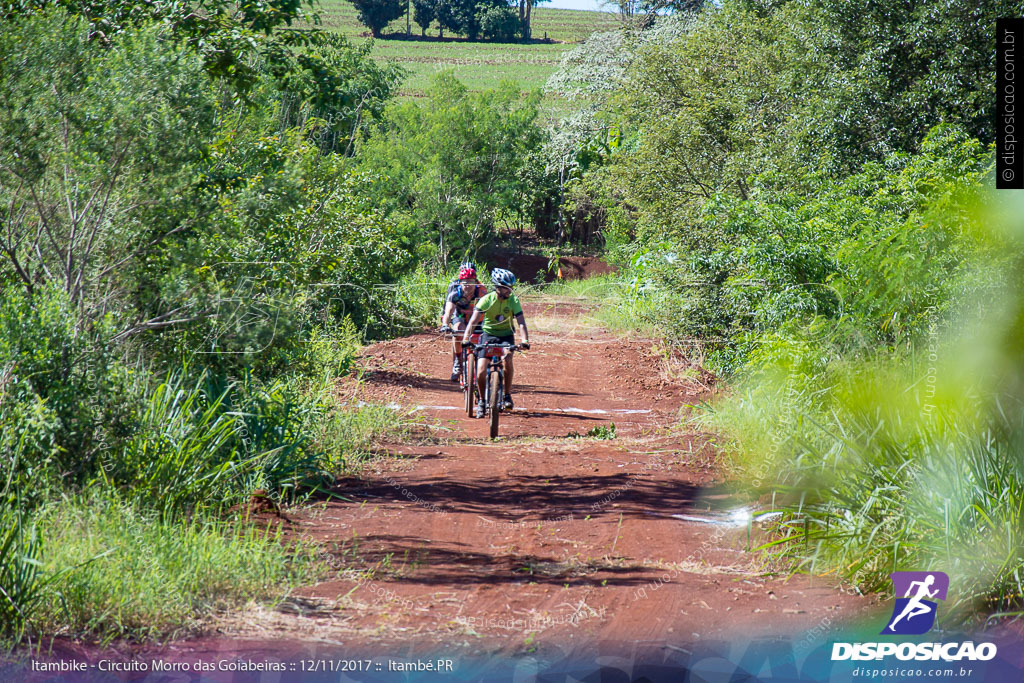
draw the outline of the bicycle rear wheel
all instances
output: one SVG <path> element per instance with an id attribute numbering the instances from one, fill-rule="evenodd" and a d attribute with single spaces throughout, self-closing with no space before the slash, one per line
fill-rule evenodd
<path id="1" fill-rule="evenodd" d="M 490 415 L 490 438 L 493 439 L 497 437 L 498 433 L 500 406 L 500 390 L 503 379 L 500 373 L 495 372 L 491 377 L 488 400 Z"/>

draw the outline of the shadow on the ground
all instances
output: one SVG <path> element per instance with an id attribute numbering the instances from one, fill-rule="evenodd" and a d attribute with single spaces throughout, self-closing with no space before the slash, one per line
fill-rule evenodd
<path id="1" fill-rule="evenodd" d="M 693 507 L 698 499 L 699 487 L 674 481 L 664 482 L 627 473 L 618 473 L 611 475 L 515 475 L 462 482 L 439 478 L 433 478 L 415 482 L 402 482 L 398 487 L 385 481 L 367 479 L 357 480 L 335 488 L 339 493 L 352 496 L 356 490 L 373 498 L 414 505 L 420 502 L 440 512 L 457 512 L 484 515 L 499 522 L 518 521 L 534 524 L 570 515 L 576 518 L 624 515 L 638 517 L 647 515 L 649 511 L 678 512 L 704 510 L 707 506 Z"/>
<path id="2" fill-rule="evenodd" d="M 433 377 L 393 370 L 366 370 L 361 379 L 368 384 L 377 385 L 398 386 L 461 394 L 462 391 L 457 382 L 453 382 L 447 378 Z"/>
<path id="3" fill-rule="evenodd" d="M 476 584 L 489 585 L 529 583 L 578 586 L 637 585 L 650 582 L 650 575 L 663 570 L 635 565 L 619 565 L 601 561 L 583 562 L 577 561 L 557 562 L 534 554 L 497 551 L 490 553 L 458 543 L 439 548 L 431 539 L 408 536 L 380 534 L 364 536 L 360 540 L 359 560 L 367 567 L 389 566 L 390 572 L 374 576 L 375 581 L 428 585 L 457 585 Z"/>
<path id="4" fill-rule="evenodd" d="M 556 417 L 560 419 L 583 421 L 608 421 L 609 415 L 603 415 L 595 416 L 577 413 L 578 412 L 547 411 L 532 409 L 519 409 L 513 414 L 523 417 L 531 418 L 540 417 Z"/>

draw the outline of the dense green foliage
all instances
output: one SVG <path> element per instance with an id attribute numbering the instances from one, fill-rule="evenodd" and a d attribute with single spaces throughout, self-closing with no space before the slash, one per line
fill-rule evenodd
<path id="1" fill-rule="evenodd" d="M 317 14 L 309 12 L 313 2 L 301 0 L 276 0 L 238 3 L 227 0 L 200 0 L 194 3 L 183 3 L 172 0 L 156 0 L 144 3 L 124 2 L 117 0 L 3 0 L 0 4 L 0 21 L 13 21 L 26 14 L 58 7 L 87 21 L 83 35 L 89 40 L 108 45 L 119 41 L 122 35 L 130 35 L 138 27 L 149 25 L 159 26 L 198 54 L 212 76 L 228 80 L 242 91 L 252 84 L 258 73 L 253 64 L 260 56 L 272 57 L 306 41 L 309 35 L 298 31 L 276 31 L 299 21 L 318 23 Z"/>
<path id="2" fill-rule="evenodd" d="M 991 106 L 992 39 L 982 25 L 995 15 L 996 4 L 917 3 L 911 11 L 877 12 L 872 3 L 732 2 L 688 16 L 666 19 L 647 30 L 596 36 L 571 54 L 549 86 L 582 102 L 580 114 L 566 121 L 545 152 L 548 165 L 558 169 L 571 203 L 603 208 L 604 240 L 632 277 L 671 337 L 706 341 L 720 369 L 730 370 L 747 357 L 762 335 L 823 319 L 840 322 L 840 348 L 856 340 L 893 349 L 920 333 L 921 293 L 927 291 L 943 306 L 952 305 L 959 272 L 979 258 L 962 220 L 990 160 L 991 128 L 978 114 Z M 954 36 L 963 48 L 933 60 L 934 48 Z M 935 25 L 919 32 L 925 18 Z"/>
<path id="3" fill-rule="evenodd" d="M 37 6 L 27 13 L 6 5 L 0 40 L 0 138 L 0 221 L 0 518 L 0 631 L 38 630 L 44 594 L 63 600 L 49 614 L 71 618 L 64 626 L 89 631 L 92 616 L 70 617 L 77 608 L 95 614 L 91 590 L 71 591 L 82 573 L 65 575 L 55 565 L 47 512 L 68 496 L 97 495 L 158 521 L 167 544 L 193 533 L 174 521 L 183 514 L 210 517 L 209 541 L 232 553 L 232 540 L 217 541 L 219 513 L 260 487 L 286 499 L 320 485 L 347 464 L 392 415 L 348 410 L 332 397 L 330 380 L 349 369 L 361 328 L 377 317 L 391 322 L 390 302 L 372 298 L 372 286 L 397 279 L 412 265 L 390 222 L 361 191 L 374 178 L 350 168 L 345 156 L 362 130 L 380 116 L 401 74 L 337 37 L 306 34 L 304 52 L 294 52 L 273 28 L 297 15 L 298 4 L 235 8 L 209 3 L 209 15 L 189 25 L 169 3 L 129 12 L 127 4 Z M 236 69 L 212 59 L 228 58 L 217 31 L 235 32 L 250 47 L 229 57 L 245 63 Z M 260 556 L 286 553 L 259 542 L 248 556 L 256 567 Z M 175 619 L 185 622 L 204 611 L 186 605 Z M 112 549 L 119 563 L 136 549 Z M 266 583 L 237 594 L 264 595 Z M 155 583 L 150 597 L 166 595 L 167 586 Z M 335 434 L 342 427 L 361 437 Z"/>
<path id="4" fill-rule="evenodd" d="M 992 159 L 993 48 L 990 27 L 997 10 L 1023 14 L 1021 3 L 922 0 L 883 10 L 870 1 L 672 3 L 675 16 L 658 16 L 659 3 L 626 3 L 647 18 L 589 40 L 570 54 L 548 86 L 579 108 L 550 131 L 539 124 L 541 95 L 510 82 L 474 90 L 442 71 L 419 101 L 394 102 L 404 71 L 341 37 L 288 26 L 305 15 L 301 1 L 185 4 L 31 0 L 0 4 L 0 541 L 0 630 L 7 634 L 63 629 L 94 636 L 167 634 L 214 610 L 228 576 L 242 577 L 226 597 L 234 603 L 316 568 L 302 552 L 224 525 L 224 512 L 260 488 L 279 500 L 295 500 L 347 470 L 379 433 L 398 428 L 393 410 L 340 404 L 333 380 L 350 372 L 359 343 L 431 323 L 455 262 L 478 255 L 502 233 L 528 228 L 559 241 L 601 239 L 624 277 L 590 284 L 616 307 L 603 320 L 655 330 L 731 379 L 736 390 L 701 419 L 720 432 L 735 471 L 784 512 L 772 545 L 809 571 L 833 571 L 867 589 L 881 589 L 892 568 L 941 569 L 956 575 L 958 616 L 1021 611 L 1022 546 L 1020 237 L 1010 209 L 994 218 L 982 212 Z M 476 38 L 529 37 L 530 4 L 438 0 L 416 4 L 417 22 Z M 405 7 L 380 2 L 363 4 L 376 35 Z M 169 591 L 179 599 L 161 609 L 156 598 Z"/>
<path id="5" fill-rule="evenodd" d="M 994 48 L 991 28 L 1006 3 L 918 2 L 892 7 L 866 2 L 758 2 L 738 0 L 628 33 L 596 36 L 569 55 L 548 87 L 568 93 L 582 106 L 549 143 L 548 164 L 560 169 L 566 194 L 576 206 L 597 207 L 607 247 L 626 275 L 616 303 L 731 380 L 737 388 L 700 419 L 719 433 L 736 472 L 762 500 L 771 500 L 784 514 L 771 547 L 804 571 L 833 572 L 867 590 L 885 590 L 892 569 L 938 569 L 957 577 L 951 620 L 1021 610 L 1021 438 L 1019 366 L 1019 242 L 994 228 L 983 210 L 993 162 Z"/>
<path id="6" fill-rule="evenodd" d="M 179 591 L 178 584 L 237 550 L 250 574 L 263 554 L 279 568 L 266 581 L 291 581 L 292 552 L 275 544 L 235 538 L 220 518 L 258 489 L 281 501 L 297 500 L 351 469 L 378 435 L 403 429 L 394 411 L 377 406 L 348 406 L 338 400 L 334 381 L 350 371 L 360 342 L 433 323 L 450 270 L 444 267 L 452 254 L 475 256 L 501 225 L 528 223 L 541 186 L 523 169 L 543 133 L 536 123 L 538 94 L 522 98 L 515 84 L 472 95 L 449 75 L 440 77 L 431 107 L 388 105 L 405 73 L 334 33 L 272 31 L 299 15 L 299 4 L 242 5 L 204 4 L 210 15 L 192 23 L 175 5 L 40 3 L 27 8 L 5 5 L 0 44 L 0 134 L 6 142 L 0 149 L 0 481 L 0 611 L 3 635 L 62 628 L 93 636 L 166 634 L 210 612 L 215 583 Z M 109 543 L 109 530 L 138 525 L 141 544 L 167 545 L 156 573 L 129 567 L 134 545 Z M 64 544 L 68 520 L 94 501 L 103 502 L 93 523 L 111 557 L 89 537 L 57 554 L 48 535 Z M 219 30 L 237 35 L 250 47 L 230 55 L 237 68 L 211 61 Z M 270 595 L 265 581 L 239 583 L 228 599 Z M 183 596 L 175 618 L 152 601 L 169 590 Z M 170 554 L 174 544 L 197 548 L 178 563 Z M 294 572 L 312 571 L 313 565 L 297 558 Z M 122 593 L 136 597 L 109 612 Z M 102 581 L 111 570 L 125 583 Z"/>
<path id="7" fill-rule="evenodd" d="M 494 235 L 497 225 L 531 220 L 536 197 L 546 191 L 527 174 L 532 152 L 541 142 L 543 133 L 536 123 L 538 93 L 522 99 L 515 84 L 507 81 L 491 92 L 471 93 L 447 72 L 437 76 L 426 104 L 404 103 L 393 107 L 381 123 L 359 147 L 357 157 L 361 167 L 383 173 L 372 194 L 379 206 L 384 206 L 406 236 L 421 260 L 435 258 L 441 263 L 464 254 L 473 254 Z"/>
<path id="8" fill-rule="evenodd" d="M 443 37 L 444 30 L 464 36 L 470 40 L 476 40 L 481 36 L 489 40 L 509 42 L 521 37 L 529 38 L 529 15 L 524 12 L 528 0 L 519 3 L 519 12 L 505 0 L 413 0 L 411 4 L 414 9 L 414 20 L 421 28 L 421 33 L 425 35 L 426 29 L 436 22 L 439 28 L 439 36 Z M 358 20 L 369 29 L 374 37 L 380 37 L 383 29 L 390 23 L 407 12 L 407 3 L 394 0 L 350 0 L 358 12 Z M 533 6 L 538 0 L 529 0 Z"/>
<path id="9" fill-rule="evenodd" d="M 938 200 L 930 208 L 931 216 L 943 216 L 970 231 L 970 242 L 985 244 L 987 257 L 967 260 L 964 266 L 982 266 L 979 273 L 950 275 L 951 282 L 924 284 L 919 317 L 900 321 L 898 327 L 923 331 L 909 348 L 860 355 L 822 356 L 822 340 L 796 334 L 775 336 L 752 354 L 752 361 L 738 377 L 736 394 L 705 418 L 728 436 L 736 468 L 760 492 L 772 492 L 776 505 L 787 513 L 773 548 L 813 570 L 836 569 L 867 590 L 886 590 L 889 571 L 918 566 L 947 572 L 952 578 L 946 624 L 979 617 L 1021 615 L 1024 475 L 1021 469 L 1021 327 L 1020 202 L 999 202 L 1003 215 L 974 208 L 959 218 Z M 906 267 L 908 253 L 897 246 L 887 268 L 888 275 L 914 274 L 921 262 Z M 950 289 L 966 298 L 951 307 Z"/>

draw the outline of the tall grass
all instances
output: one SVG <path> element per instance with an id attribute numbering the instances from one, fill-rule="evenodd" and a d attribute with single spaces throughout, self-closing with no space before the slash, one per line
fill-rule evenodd
<path id="1" fill-rule="evenodd" d="M 646 282 L 614 274 L 606 274 L 580 280 L 560 280 L 530 287 L 527 291 L 532 294 L 570 299 L 584 306 L 594 306 L 588 316 L 605 328 L 614 332 L 637 334 L 649 337 L 659 337 L 665 334 L 666 327 L 662 322 L 662 301 L 670 293 L 650 282 Z"/>
<path id="2" fill-rule="evenodd" d="M 42 599 L 44 584 L 41 578 L 39 562 L 40 544 L 34 525 L 29 524 L 20 510 L 0 506 L 0 637 L 7 635 L 20 639 L 37 603 Z"/>
<path id="3" fill-rule="evenodd" d="M 214 396 L 207 396 L 203 391 L 205 377 L 196 382 L 189 380 L 183 373 L 172 373 L 150 390 L 135 432 L 124 449 L 110 453 L 101 471 L 107 482 L 121 486 L 139 500 L 148 500 L 170 509 L 179 509 L 197 502 L 209 500 L 222 491 L 237 474 L 243 454 L 239 452 L 239 424 L 224 408 L 229 388 Z"/>
<path id="4" fill-rule="evenodd" d="M 217 612 L 255 599 L 272 601 L 284 597 L 295 584 L 316 580 L 321 568 L 309 547 L 283 543 L 278 531 L 246 525 L 235 527 L 201 514 L 190 517 L 162 517 L 107 493 L 96 491 L 44 507 L 36 520 L 47 543 L 40 557 L 43 572 L 58 577 L 39 600 L 32 621 L 33 630 L 44 633 L 58 633 L 101 640 L 122 636 L 138 640 L 179 636 L 198 630 L 204 620 Z"/>
<path id="5" fill-rule="evenodd" d="M 5 479 L 0 484 L 0 636 L 19 641 L 24 633 L 60 633 L 101 640 L 117 637 L 141 639 L 172 637 L 200 629 L 213 613 L 254 599 L 274 601 L 294 585 L 315 579 L 320 569 L 308 548 L 284 542 L 278 531 L 232 526 L 219 515 L 228 504 L 242 501 L 258 486 L 282 497 L 309 491 L 355 466 L 380 438 L 401 428 L 392 409 L 375 405 L 351 407 L 332 401 L 329 382 L 318 381 L 300 390 L 297 382 L 282 381 L 266 385 L 241 382 L 217 383 L 205 375 L 191 379 L 184 373 L 172 373 L 145 390 L 144 410 L 124 449 L 105 452 L 99 477 L 82 493 L 74 493 L 50 502 L 35 502 L 32 512 L 18 500 L 9 501 L 12 487 Z"/>
<path id="6" fill-rule="evenodd" d="M 380 404 L 366 404 L 333 411 L 318 424 L 313 436 L 323 458 L 322 465 L 327 471 L 334 473 L 350 472 L 358 468 L 362 462 L 381 452 L 380 444 L 386 439 L 395 439 L 405 434 L 413 423 L 406 417 L 401 417 L 396 409 Z"/>
<path id="7" fill-rule="evenodd" d="M 319 480 L 324 474 L 319 467 L 319 454 L 312 450 L 306 431 L 316 419 L 319 407 L 314 398 L 305 398 L 287 380 L 261 384 L 249 379 L 241 381 L 217 381 L 205 373 L 190 378 L 186 368 L 172 372 L 139 392 L 145 397 L 133 431 L 123 448 L 106 451 L 99 473 L 104 483 L 117 487 L 134 501 L 172 511 L 236 503 L 257 486 L 276 491 L 294 490 L 304 483 Z"/>

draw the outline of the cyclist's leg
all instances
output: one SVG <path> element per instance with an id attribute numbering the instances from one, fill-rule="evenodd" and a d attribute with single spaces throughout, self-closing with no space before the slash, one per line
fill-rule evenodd
<path id="1" fill-rule="evenodd" d="M 461 334 L 465 329 L 466 321 L 460 314 L 456 313 L 452 318 L 453 340 L 453 361 L 457 361 L 459 359 L 462 347 L 461 342 Z"/>
<path id="2" fill-rule="evenodd" d="M 504 390 L 506 395 L 511 394 L 514 366 L 513 361 L 514 351 L 509 351 L 504 360 L 504 371 L 505 383 Z M 498 337 L 492 337 L 496 342 L 506 344 L 513 345 L 515 342 L 514 334 L 509 334 Z"/>
<path id="3" fill-rule="evenodd" d="M 514 350 L 505 357 L 505 392 L 508 396 L 512 393 L 514 366 L 513 358 Z"/>
<path id="4" fill-rule="evenodd" d="M 477 366 L 476 376 L 477 386 L 477 404 L 475 410 L 475 416 L 479 418 L 484 417 L 486 411 L 485 407 L 487 394 L 486 388 L 488 359 L 482 355 L 476 360 Z"/>
<path id="5" fill-rule="evenodd" d="M 486 388 L 487 358 L 483 357 L 477 358 L 477 376 L 478 396 L 480 401 L 483 401 L 485 396 Z"/>
<path id="6" fill-rule="evenodd" d="M 484 401 L 486 393 L 486 377 L 488 361 L 482 354 L 478 361 L 477 372 L 477 377 L 480 400 Z M 496 336 L 483 332 L 480 336 L 480 344 L 483 345 L 494 343 L 500 343 L 504 338 Z"/>

